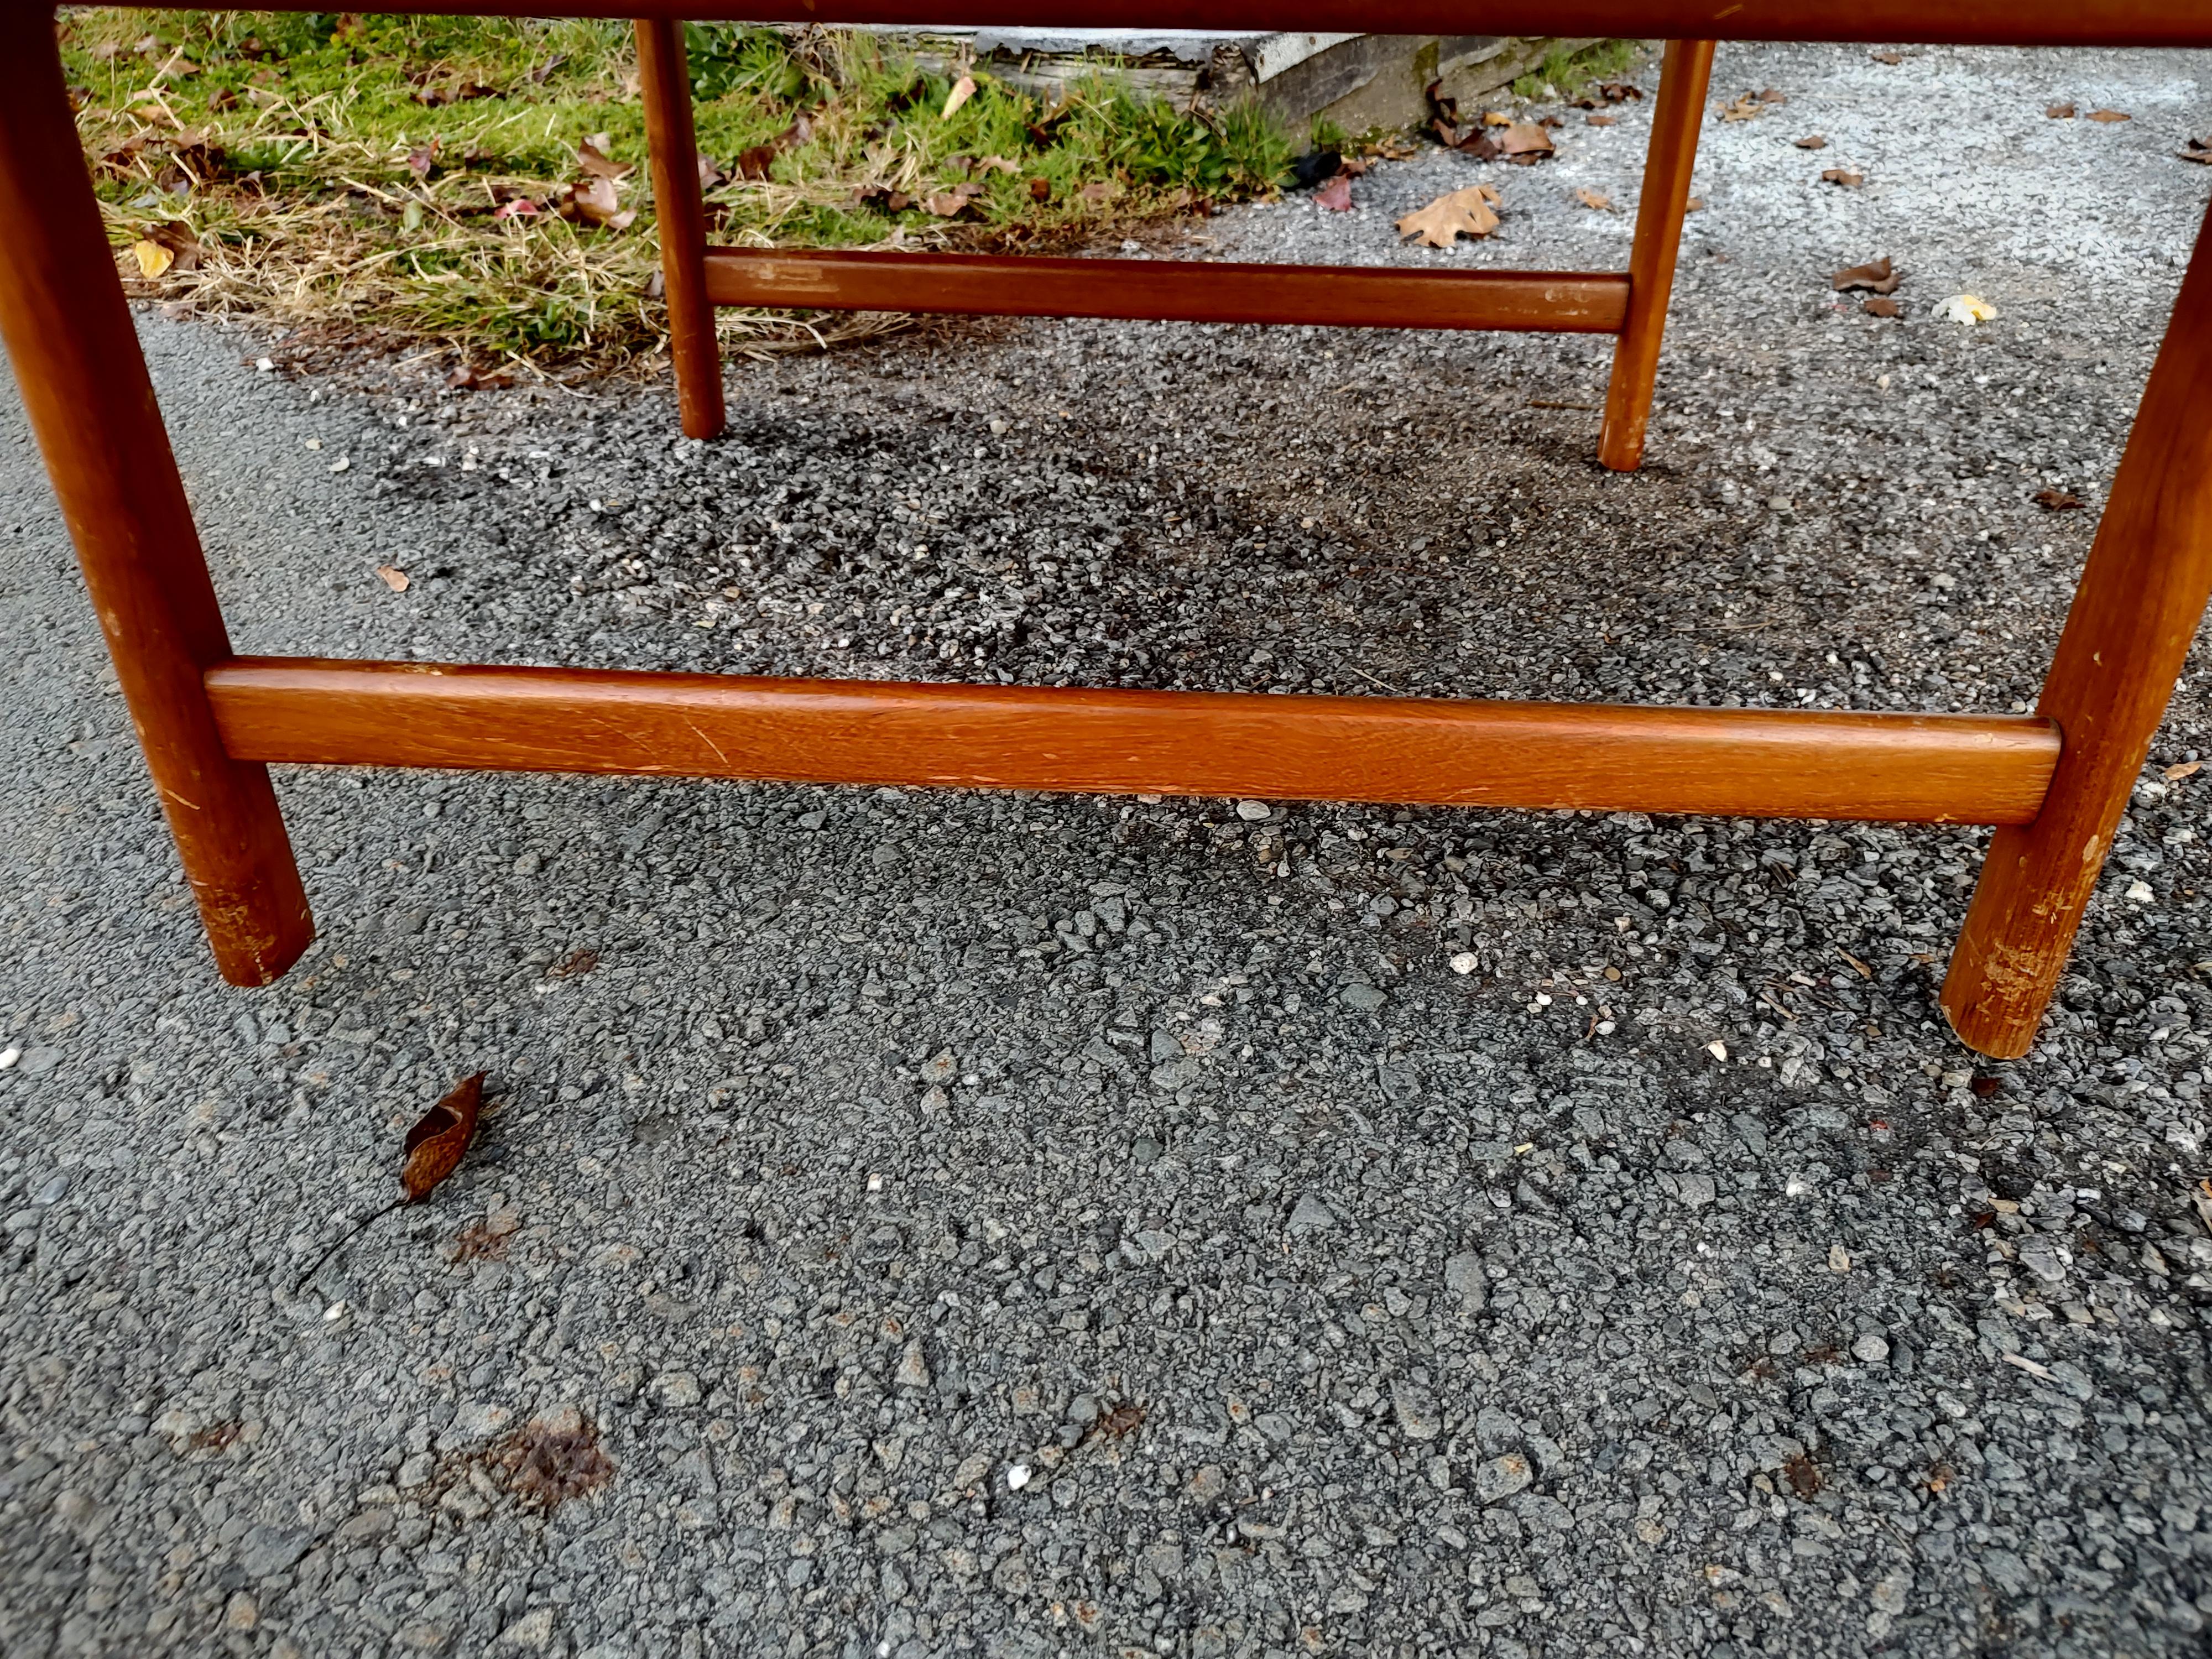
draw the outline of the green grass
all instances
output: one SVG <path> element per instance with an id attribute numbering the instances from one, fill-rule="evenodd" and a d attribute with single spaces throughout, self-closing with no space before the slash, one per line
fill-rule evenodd
<path id="1" fill-rule="evenodd" d="M 381 336 L 442 341 L 470 354 L 617 360 L 657 346 L 664 319 L 648 291 L 656 263 L 634 46 L 628 25 L 596 21 L 88 9 L 67 15 L 64 53 L 110 233 L 124 251 L 155 232 L 191 252 L 149 278 L 126 250 L 121 259 L 136 290 L 189 306 Z M 767 160 L 763 176 L 729 178 L 707 196 L 716 241 L 748 246 L 1062 246 L 1121 224 L 1274 191 L 1285 178 L 1291 143 L 1249 107 L 1211 118 L 1187 115 L 1104 79 L 1082 85 L 1055 107 L 979 73 L 975 94 L 946 117 L 951 83 L 866 36 L 688 26 L 700 149 L 728 173 L 748 150 Z M 621 229 L 498 210 L 519 198 L 545 208 L 579 173 L 578 148 L 592 134 L 632 173 L 617 185 L 621 206 L 641 216 Z M 805 320 L 724 312 L 723 326 L 739 345 L 817 337 Z M 932 216 L 919 204 L 963 185 L 976 187 L 957 220 Z"/>
<path id="2" fill-rule="evenodd" d="M 1634 63 L 1639 48 L 1637 41 L 1610 39 L 1573 52 L 1555 47 L 1537 69 L 1514 80 L 1510 90 L 1522 100 L 1573 99 L 1592 82 L 1620 78 Z"/>

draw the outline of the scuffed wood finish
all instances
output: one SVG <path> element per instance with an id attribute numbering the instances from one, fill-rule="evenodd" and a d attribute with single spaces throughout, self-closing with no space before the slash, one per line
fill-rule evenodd
<path id="1" fill-rule="evenodd" d="M 203 670 L 230 655 L 225 629 L 88 179 L 64 86 L 52 16 L 45 9 L 12 4 L 0 10 L 0 327 L 150 771 L 223 976 L 239 985 L 265 984 L 283 972 L 313 939 L 313 925 L 266 769 L 228 756 L 216 729 L 202 684 Z"/>
<path id="2" fill-rule="evenodd" d="M 900 252 L 758 251 L 715 247 L 706 255 L 707 292 L 718 304 L 836 309 L 1407 328 L 1608 332 L 1619 330 L 1630 304 L 1630 280 L 1622 275 L 1505 271 L 1441 271 L 1399 269 Z"/>
<path id="3" fill-rule="evenodd" d="M 682 430 L 695 440 L 716 438 L 726 428 L 725 397 L 716 327 L 704 271 L 706 234 L 683 23 L 668 19 L 641 19 L 635 24 L 642 96 L 653 188 L 655 212 Z"/>
<path id="4" fill-rule="evenodd" d="M 957 9 L 962 25 L 1264 33 L 1294 30 L 1395 34 L 1487 34 L 1571 37 L 2040 46 L 2212 46 L 2212 13 L 2201 0 L 1856 0 L 1846 6 L 1826 0 L 964 0 Z M 945 21 L 941 7 L 905 0 L 749 0 L 740 13 L 703 11 L 695 0 L 635 0 L 623 9 L 631 15 L 816 24 L 936 25 Z M 428 9 L 452 15 L 509 15 L 513 0 L 430 0 Z M 532 15 L 567 17 L 608 15 L 595 0 L 532 0 Z M 426 0 L 365 0 L 349 9 L 374 13 L 422 13 Z M 264 10 L 323 10 L 325 0 L 262 0 Z"/>
<path id="5" fill-rule="evenodd" d="M 257 761 L 742 777 L 812 782 L 893 784 L 1915 821 L 2022 822 L 2035 813 L 2058 750 L 2055 732 L 2033 719 L 851 682 L 246 657 L 210 670 L 207 686 L 231 753 Z"/>
<path id="6" fill-rule="evenodd" d="M 1947 978 L 1942 1003 L 1955 1030 L 1969 1045 L 2001 1058 L 2026 1054 L 2057 985 L 2078 927 L 2212 592 L 2212 217 L 2207 218 L 2154 368 L 2038 708 L 2063 730 L 2064 749 L 2042 811 L 2033 823 L 1995 836 Z"/>
<path id="7" fill-rule="evenodd" d="M 1614 358 L 1599 447 L 1599 461 L 1611 470 L 1634 471 L 1641 461 L 1714 51 L 1711 40 L 1668 42 L 1641 190 L 1631 262 L 1628 307 Z"/>

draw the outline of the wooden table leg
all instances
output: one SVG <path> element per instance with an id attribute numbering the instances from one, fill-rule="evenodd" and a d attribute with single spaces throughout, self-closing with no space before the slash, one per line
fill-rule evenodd
<path id="1" fill-rule="evenodd" d="M 41 7 L 0 5 L 0 326 L 161 803 L 223 976 L 235 984 L 262 985 L 280 975 L 313 939 L 313 923 L 265 767 L 232 760 L 220 739 L 202 678 L 232 652 L 89 181 L 64 85 L 52 15 Z"/>
<path id="2" fill-rule="evenodd" d="M 2212 217 L 2207 217 L 2154 366 L 2038 707 L 2061 726 L 2063 750 L 2040 813 L 2031 824 L 1997 830 L 1947 977 L 1942 1002 L 1956 1031 L 1968 1045 L 1998 1058 L 2028 1052 L 2212 591 Z"/>
<path id="3" fill-rule="evenodd" d="M 722 434 L 726 422 L 722 374 L 713 303 L 708 294 L 705 272 L 706 229 L 683 24 L 668 19 L 638 20 L 635 26 L 665 296 L 682 428 L 690 438 L 711 439 Z"/>
<path id="4" fill-rule="evenodd" d="M 1610 470 L 1633 471 L 1640 465 L 1714 51 L 1711 40 L 1676 40 L 1667 44 L 1641 190 L 1631 258 L 1631 289 L 1627 317 L 1618 341 L 1599 446 L 1599 461 Z"/>

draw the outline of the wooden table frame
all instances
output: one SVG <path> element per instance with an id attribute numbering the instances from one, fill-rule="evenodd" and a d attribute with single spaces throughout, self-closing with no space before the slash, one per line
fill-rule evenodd
<path id="1" fill-rule="evenodd" d="M 269 763 L 423 766 L 1996 824 L 1942 999 L 1960 1038 L 1994 1056 L 2024 1054 L 2045 1008 L 2212 590 L 2212 223 L 2201 234 L 2035 714 L 2013 717 L 936 685 L 237 656 L 232 650 L 91 186 L 65 89 L 51 9 L 37 0 L 0 0 L 0 326 L 220 972 L 235 985 L 270 983 L 305 950 L 313 926 L 267 769 Z M 953 7 L 970 23 L 1670 37 L 1628 273 L 1458 273 L 709 249 L 697 188 L 677 0 L 629 0 L 637 27 L 683 422 L 695 437 L 721 430 L 723 392 L 711 307 L 742 304 L 1432 327 L 1581 329 L 1619 334 L 1598 459 L 1615 469 L 1638 465 L 1714 39 L 2212 46 L 2212 0 L 1041 0 Z M 902 0 L 771 0 L 755 17 L 845 23 L 915 21 L 927 9 Z M 374 0 L 356 10 L 496 12 L 501 0 Z M 532 0 L 536 14 L 606 15 L 592 0 Z"/>

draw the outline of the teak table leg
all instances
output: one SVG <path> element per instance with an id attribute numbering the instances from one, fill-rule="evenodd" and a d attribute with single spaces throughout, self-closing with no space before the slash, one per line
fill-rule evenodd
<path id="1" fill-rule="evenodd" d="M 1640 194 L 1630 269 L 1631 287 L 1627 314 L 1615 350 L 1599 447 L 1599 460 L 1609 469 L 1630 471 L 1640 465 L 1714 51 L 1711 40 L 1675 40 L 1667 44 Z"/>
<path id="2" fill-rule="evenodd" d="M 2019 1057 L 2029 1049 L 2212 591 L 2212 216 L 2207 216 L 2040 697 L 2039 711 L 2060 725 L 2063 748 L 2039 814 L 2030 824 L 1997 830 L 1948 974 L 1942 1002 L 1958 1035 L 1970 1046 L 1996 1057 Z"/>
<path id="3" fill-rule="evenodd" d="M 669 19 L 640 19 L 635 27 L 667 312 L 683 432 L 695 439 L 716 438 L 726 428 L 725 404 L 714 305 L 708 295 L 705 271 L 706 229 L 683 24 Z"/>
<path id="4" fill-rule="evenodd" d="M 227 634 L 89 181 L 66 92 L 52 15 L 42 8 L 0 5 L 0 326 L 147 760 L 223 977 L 238 985 L 265 984 L 283 972 L 313 939 L 313 923 L 265 767 L 230 759 L 218 734 L 203 681 L 204 671 L 231 656 Z"/>

